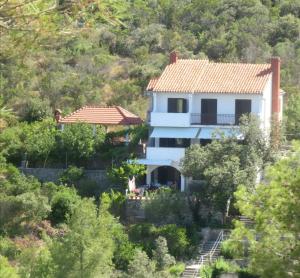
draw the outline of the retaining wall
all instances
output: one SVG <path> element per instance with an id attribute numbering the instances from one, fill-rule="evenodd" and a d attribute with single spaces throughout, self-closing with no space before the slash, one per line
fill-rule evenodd
<path id="1" fill-rule="evenodd" d="M 43 182 L 57 182 L 60 177 L 62 173 L 65 169 L 45 168 L 20 168 L 21 171 L 26 175 L 31 175 Z M 84 170 L 84 173 L 87 178 L 96 182 L 97 185 L 102 186 L 107 186 L 108 182 L 107 175 L 105 170 Z"/>

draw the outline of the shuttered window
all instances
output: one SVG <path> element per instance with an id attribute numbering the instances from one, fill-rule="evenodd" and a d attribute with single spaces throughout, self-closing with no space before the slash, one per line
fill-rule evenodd
<path id="1" fill-rule="evenodd" d="M 183 98 L 168 98 L 168 113 L 187 113 L 187 100 Z"/>

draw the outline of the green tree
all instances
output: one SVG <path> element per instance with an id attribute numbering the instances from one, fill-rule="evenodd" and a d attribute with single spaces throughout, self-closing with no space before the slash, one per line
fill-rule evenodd
<path id="1" fill-rule="evenodd" d="M 155 277 L 155 264 L 154 262 L 150 260 L 146 253 L 139 249 L 136 249 L 135 255 L 133 260 L 130 263 L 128 269 L 128 277 L 137 278 L 150 278 Z"/>
<path id="2" fill-rule="evenodd" d="M 106 277 L 110 277 L 114 247 L 111 232 L 111 228 L 115 223 L 113 218 L 103 209 L 98 212 L 92 200 L 83 199 L 75 208 L 67 223 L 68 225 L 68 230 L 64 236 L 56 239 L 50 249 L 56 269 L 55 270 L 55 277 L 93 277 L 97 276 Z"/>
<path id="3" fill-rule="evenodd" d="M 254 221 L 254 225 L 250 228 L 246 227 L 241 223 L 237 223 L 231 238 L 234 241 L 241 244 L 246 241 L 244 254 L 248 253 L 250 258 L 250 269 L 261 277 L 297 277 L 300 270 L 299 265 L 299 261 L 300 247 L 298 238 L 300 230 L 299 222 L 300 212 L 299 202 L 300 162 L 300 147 L 299 142 L 294 144 L 293 149 L 288 156 L 282 159 L 268 169 L 266 177 L 266 183 L 258 185 L 253 191 L 244 186 L 240 186 L 236 194 L 237 203 L 236 204 L 241 213 Z"/>
<path id="4" fill-rule="evenodd" d="M 153 253 L 153 258 L 154 258 L 156 262 L 156 266 L 158 270 L 164 270 L 175 264 L 175 258 L 168 253 L 168 248 L 166 239 L 163 237 L 159 236 L 155 241 L 155 249 Z"/>
<path id="5" fill-rule="evenodd" d="M 134 177 L 137 179 L 141 178 L 145 173 L 146 175 L 146 169 L 144 165 L 138 164 L 133 161 L 134 162 L 127 163 L 129 162 L 122 162 L 120 166 L 118 167 L 112 167 L 108 172 L 108 176 L 112 182 L 116 184 L 117 185 L 122 186 L 122 188 L 127 188 L 128 186 L 128 179 Z"/>
<path id="6" fill-rule="evenodd" d="M 32 160 L 43 159 L 43 166 L 45 167 L 50 153 L 53 151 L 56 145 L 56 141 L 55 138 L 57 133 L 56 126 L 55 122 L 51 119 L 47 120 L 40 122 L 36 122 L 31 124 L 25 127 L 24 134 L 25 137 L 24 142 L 25 150 L 27 151 L 28 155 Z"/>
<path id="7" fill-rule="evenodd" d="M 243 144 L 239 144 L 238 140 L 234 137 L 235 131 L 233 131 L 233 136 L 227 138 L 223 135 L 219 134 L 220 139 L 215 139 L 209 144 L 205 146 L 193 145 L 187 149 L 185 156 L 182 162 L 183 174 L 197 180 L 203 181 L 198 187 L 198 193 L 191 196 L 196 198 L 193 207 L 199 210 L 201 202 L 215 211 L 220 211 L 225 215 L 229 208 L 228 204 L 233 197 L 233 194 L 239 184 L 243 183 L 250 188 L 254 187 L 258 173 L 266 162 L 270 160 L 269 149 L 263 134 L 259 126 L 258 120 L 254 117 L 246 117 L 241 119 L 240 132 L 244 135 Z M 196 215 L 196 211 L 192 214 Z M 208 200 L 204 200 L 208 197 Z"/>
<path id="8" fill-rule="evenodd" d="M 66 154 L 69 162 L 78 163 L 78 159 L 86 159 L 91 157 L 95 153 L 95 149 L 96 143 L 100 140 L 104 140 L 104 130 L 98 127 L 95 136 L 93 133 L 93 128 L 91 125 L 83 123 L 77 123 L 75 124 L 71 124 L 65 126 L 64 130 L 59 133 L 58 144 L 58 151 L 62 154 Z"/>

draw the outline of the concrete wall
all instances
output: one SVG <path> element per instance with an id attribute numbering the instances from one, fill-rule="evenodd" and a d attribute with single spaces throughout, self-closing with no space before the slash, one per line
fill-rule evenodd
<path id="1" fill-rule="evenodd" d="M 60 177 L 60 176 L 65 169 L 44 168 L 20 168 L 21 171 L 26 175 L 31 175 L 43 182 L 57 182 Z M 84 172 L 86 177 L 91 180 L 95 181 L 97 185 L 102 186 L 107 186 L 108 182 L 105 170 L 85 170 Z"/>

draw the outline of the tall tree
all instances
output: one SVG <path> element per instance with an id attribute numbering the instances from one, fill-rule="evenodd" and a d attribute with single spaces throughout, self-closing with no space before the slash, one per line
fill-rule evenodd
<path id="1" fill-rule="evenodd" d="M 300 143 L 297 141 L 288 156 L 282 159 L 268 169 L 266 177 L 266 183 L 258 185 L 254 191 L 244 186 L 240 186 L 236 194 L 237 202 L 236 204 L 241 213 L 254 221 L 253 227 L 246 227 L 241 223 L 237 223 L 231 237 L 232 241 L 239 245 L 243 242 L 248 242 L 245 246 L 250 258 L 250 267 L 254 273 L 258 274 L 262 278 L 272 277 L 276 278 L 295 277 L 299 277 L 300 269 L 300 245 L 299 241 L 300 227 L 300 193 L 299 189 L 300 181 Z"/>

